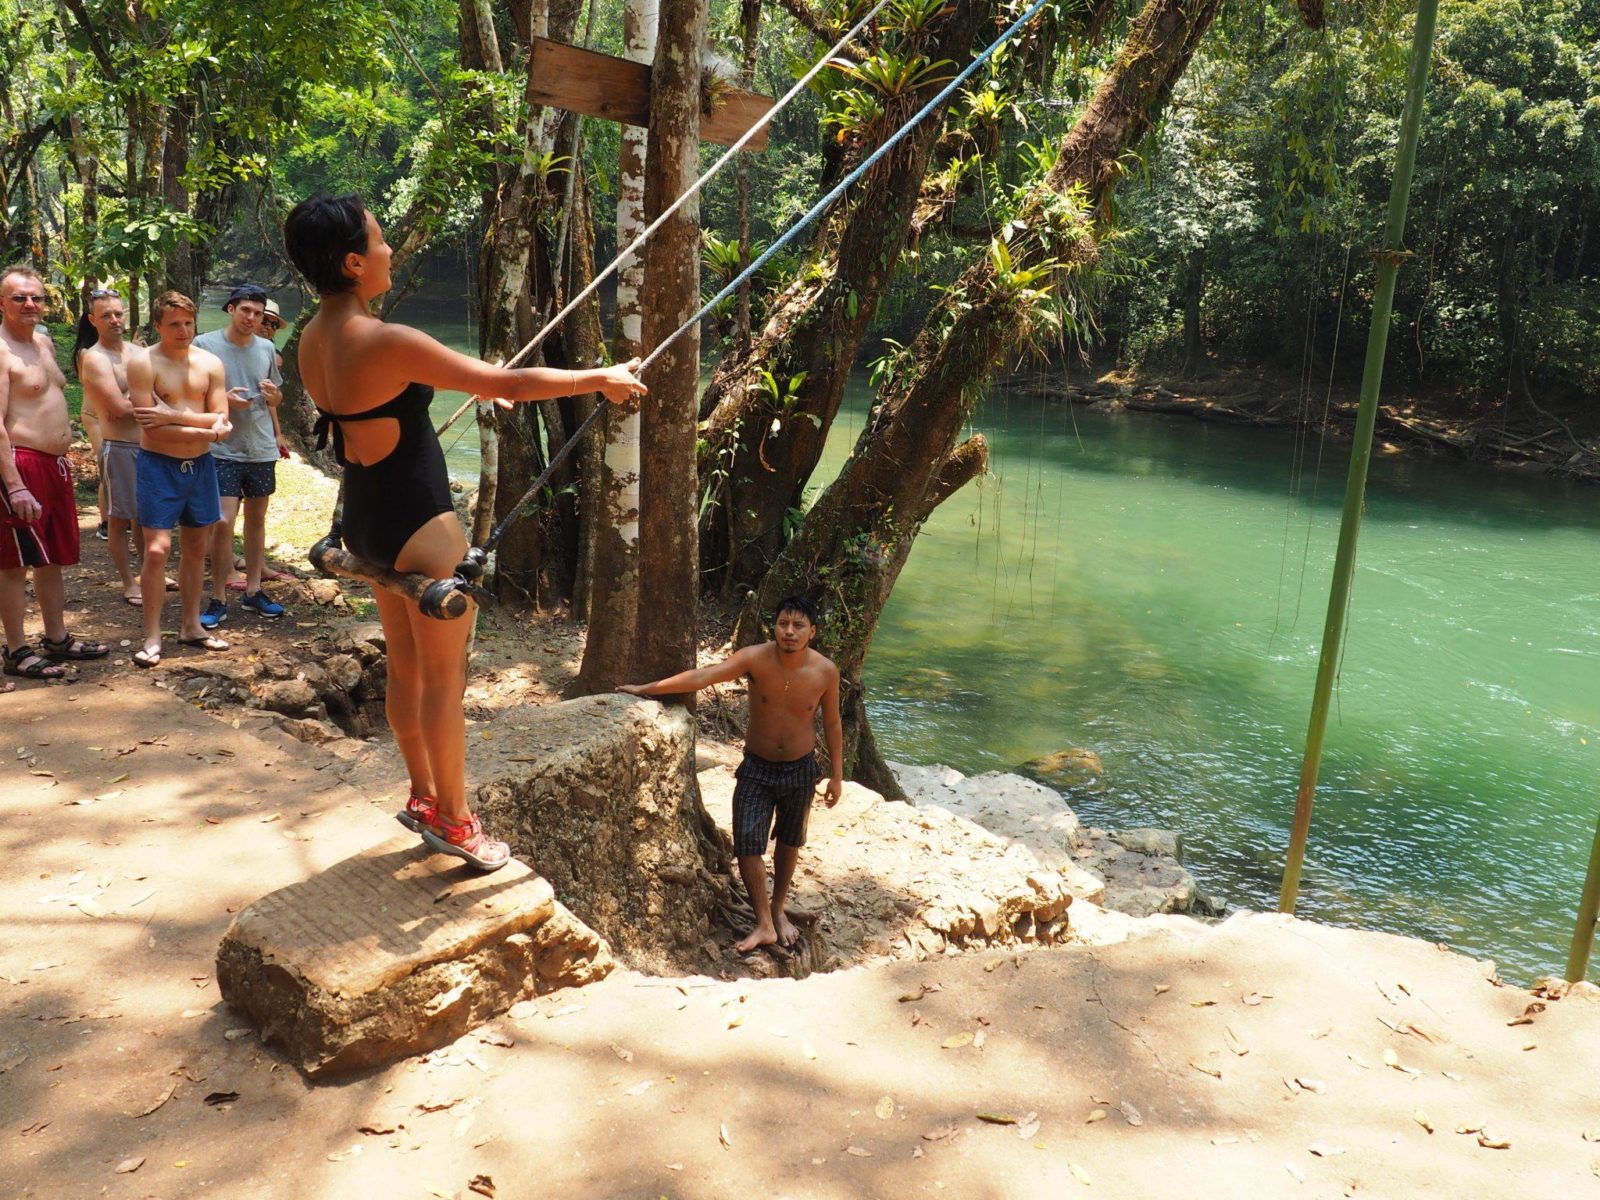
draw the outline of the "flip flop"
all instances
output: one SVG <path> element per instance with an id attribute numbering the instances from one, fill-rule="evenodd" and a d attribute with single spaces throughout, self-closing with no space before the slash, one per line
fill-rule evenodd
<path id="1" fill-rule="evenodd" d="M 175 581 L 169 579 L 165 581 L 165 590 L 169 593 L 176 593 L 180 591 L 180 585 Z"/>
<path id="2" fill-rule="evenodd" d="M 143 601 L 142 596 L 135 597 L 123 596 L 123 602 L 131 607 L 142 608 Z"/>
<path id="3" fill-rule="evenodd" d="M 220 638 L 208 634 L 195 637 L 181 637 L 177 639 L 178 645 L 203 649 L 209 651 L 218 652 L 230 649 L 230 643 Z"/>
<path id="4" fill-rule="evenodd" d="M 292 580 L 296 578 L 292 573 L 287 572 L 268 567 L 264 567 L 261 578 L 265 581 L 281 581 Z"/>
<path id="5" fill-rule="evenodd" d="M 162 656 L 160 651 L 149 651 L 143 647 L 133 653 L 132 660 L 135 665 L 145 669 L 152 668 L 160 664 Z"/>

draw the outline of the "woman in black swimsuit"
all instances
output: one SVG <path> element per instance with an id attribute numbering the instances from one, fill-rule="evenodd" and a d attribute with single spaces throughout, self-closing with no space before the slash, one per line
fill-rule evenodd
<path id="1" fill-rule="evenodd" d="M 617 404 L 646 392 L 634 372 L 639 362 L 593 370 L 502 369 L 450 350 L 420 331 L 372 317 L 368 302 L 391 288 L 390 251 L 378 224 L 356 195 L 316 195 L 295 207 L 285 225 L 289 257 L 320 295 L 320 308 L 302 332 L 299 348 L 300 375 L 325 424 L 332 426 L 338 458 L 345 467 L 344 540 L 354 554 L 404 572 L 448 578 L 468 547 L 450 500 L 445 463 L 427 411 L 435 387 L 500 398 L 502 402 L 543 400 L 598 391 Z M 414 603 L 385 589 L 374 588 L 388 653 L 387 716 L 410 775 L 411 795 L 398 818 L 437 851 L 456 855 L 481 870 L 494 870 L 510 859 L 506 844 L 488 839 L 465 799 L 465 730 L 462 707 L 466 675 L 466 642 L 474 620 L 440 621 L 423 616 Z"/>

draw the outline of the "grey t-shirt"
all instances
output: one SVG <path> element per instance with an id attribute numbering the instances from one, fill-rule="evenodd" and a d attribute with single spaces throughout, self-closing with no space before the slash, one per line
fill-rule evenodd
<path id="1" fill-rule="evenodd" d="M 242 348 L 229 340 L 225 328 L 199 335 L 192 344 L 218 356 L 224 363 L 227 388 L 243 388 L 252 398 L 248 407 L 229 405 L 229 418 L 235 428 L 227 438 L 210 448 L 216 458 L 255 463 L 275 461 L 279 456 L 267 402 L 258 389 L 263 378 L 281 382 L 276 365 L 276 349 L 269 340 L 255 335 L 251 345 Z"/>

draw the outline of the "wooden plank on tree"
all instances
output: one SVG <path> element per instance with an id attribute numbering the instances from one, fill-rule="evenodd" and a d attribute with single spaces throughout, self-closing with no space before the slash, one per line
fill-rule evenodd
<path id="1" fill-rule="evenodd" d="M 648 124 L 651 67 L 540 37 L 533 37 L 526 97 L 530 102 L 548 105 L 581 114 L 643 127 Z M 702 141 L 720 145 L 731 145 L 758 121 L 774 102 L 768 97 L 730 87 L 717 90 L 717 100 L 711 115 L 702 115 L 700 135 Z M 744 149 L 758 153 L 766 148 L 768 129 L 761 129 Z"/>

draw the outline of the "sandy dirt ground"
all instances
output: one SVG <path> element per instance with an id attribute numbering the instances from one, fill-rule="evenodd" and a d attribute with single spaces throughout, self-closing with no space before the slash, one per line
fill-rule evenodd
<path id="1" fill-rule="evenodd" d="M 339 1083 L 311 1086 L 219 1001 L 214 954 L 233 911 L 393 835 L 399 761 L 385 742 L 313 748 L 279 733 L 265 714 L 200 711 L 159 686 L 169 671 L 139 672 L 118 659 L 82 667 L 73 685 L 23 684 L 0 704 L 0 1196 L 176 1198 L 464 1197 L 570 1198 L 871 1197 L 1443 1197 L 1600 1196 L 1600 1002 L 1587 986 L 1557 1001 L 1488 982 L 1483 965 L 1416 941 L 1249 914 L 1213 928 L 1177 917 L 1134 921 L 1075 905 L 1071 921 L 1092 944 L 865 966 L 799 981 L 648 977 L 622 970 L 598 985 L 530 1001 L 450 1047 Z M 553 699 L 576 668 L 580 643 L 568 625 L 492 619 L 480 637 L 468 714 Z M 86 540 L 86 568 L 71 588 L 73 629 L 116 643 L 138 618 L 102 585 L 104 545 Z M 236 653 L 289 649 L 332 622 L 355 620 L 300 598 L 284 622 L 232 622 Z M 725 719 L 726 699 L 710 696 L 710 720 Z"/>
<path id="2" fill-rule="evenodd" d="M 856 969 L 797 982 L 650 978 L 622 971 L 600 984 L 531 1001 L 450 1047 L 340 1084 L 310 1086 L 219 1003 L 212 960 L 231 910 L 393 834 L 393 794 L 377 783 L 385 758 L 356 764 L 240 719 L 240 728 L 183 704 L 145 678 L 109 672 L 106 678 L 4 697 L 6 771 L 0 778 L 0 1072 L 0 1190 L 24 1197 L 565 1197 L 1164 1196 L 1600 1196 L 1600 1009 L 1590 988 L 1551 1002 L 1486 981 L 1482 965 L 1420 942 L 1253 915 L 1211 928 L 1180 918 L 1121 923 L 1135 935 L 1117 944 L 963 956 Z"/>

